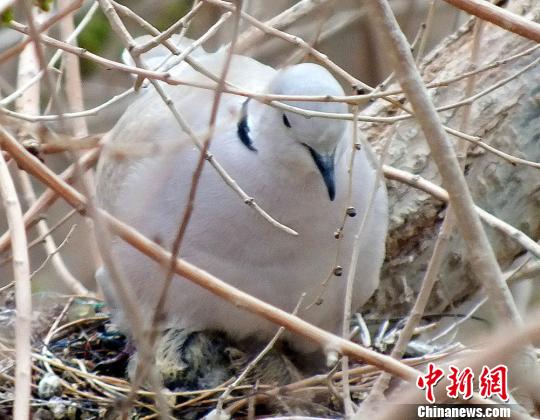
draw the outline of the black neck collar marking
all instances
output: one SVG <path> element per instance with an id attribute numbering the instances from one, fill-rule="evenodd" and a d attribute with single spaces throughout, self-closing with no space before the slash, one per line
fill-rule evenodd
<path id="1" fill-rule="evenodd" d="M 250 131 L 247 120 L 248 115 L 247 114 L 247 109 L 248 103 L 250 99 L 248 97 L 243 103 L 241 109 L 241 114 L 240 119 L 237 125 L 237 133 L 239 138 L 244 145 L 250 150 L 257 153 L 257 149 L 254 147 L 253 142 L 249 134 Z"/>

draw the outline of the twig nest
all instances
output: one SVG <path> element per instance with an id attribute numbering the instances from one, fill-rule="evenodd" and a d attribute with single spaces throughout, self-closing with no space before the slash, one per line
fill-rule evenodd
<path id="1" fill-rule="evenodd" d="M 40 381 L 38 385 L 38 394 L 40 398 L 45 399 L 49 399 L 52 397 L 61 395 L 62 391 L 62 386 L 60 378 L 56 374 L 52 373 L 46 373 Z"/>

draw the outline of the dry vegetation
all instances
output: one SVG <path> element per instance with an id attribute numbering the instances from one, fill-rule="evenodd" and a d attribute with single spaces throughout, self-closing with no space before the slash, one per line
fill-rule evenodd
<path id="1" fill-rule="evenodd" d="M 402 35 L 385 0 L 368 0 L 362 7 L 335 0 L 304 0 L 265 7 L 262 2 L 232 2 L 216 0 L 183 1 L 179 16 L 153 26 L 149 2 L 122 5 L 112 0 L 37 2 L 0 0 L 3 19 L 0 58 L 0 193 L 4 207 L 0 222 L 6 230 L 0 238 L 1 289 L 0 332 L 0 418 L 81 418 L 200 418 L 211 410 L 213 419 L 291 416 L 299 412 L 312 418 L 397 418 L 391 403 L 422 403 L 424 396 L 413 384 L 430 361 L 444 367 L 450 363 L 479 372 L 483 365 L 509 364 L 512 408 L 516 417 L 539 416 L 540 388 L 537 357 L 540 327 L 535 280 L 539 277 L 540 186 L 540 89 L 540 5 L 533 1 L 494 2 L 496 6 L 480 0 L 449 0 L 464 23 L 429 52 L 433 34 L 455 16 L 434 0 L 408 11 L 401 1 L 390 2 L 402 25 L 413 27 L 410 45 Z M 187 61 L 191 60 L 167 40 L 173 34 L 187 32 L 209 47 L 234 41 L 236 52 L 249 54 L 277 66 L 307 60 L 321 63 L 342 81 L 348 96 L 328 99 L 349 103 L 352 118 L 379 153 L 380 169 L 388 181 L 391 204 L 391 225 L 381 286 L 365 312 L 354 316 L 351 336 L 337 337 L 239 291 L 185 261 L 93 205 L 93 167 L 99 155 L 101 134 L 142 83 L 182 83 L 161 70 L 148 70 L 137 60 L 140 54 L 160 43 Z M 247 355 L 224 343 L 230 366 L 211 365 L 211 369 L 225 369 L 231 376 L 216 388 L 196 389 L 179 380 L 167 391 L 156 379 L 151 362 L 145 367 L 148 378 L 129 383 L 125 376 L 127 361 L 126 338 L 110 323 L 107 311 L 88 277 L 101 261 L 110 259 L 107 240 L 112 233 L 183 277 L 238 305 L 326 348 L 329 343 L 349 360 L 324 373 L 280 384 L 269 381 L 264 362 L 272 352 L 273 341 L 258 355 Z M 353 66 L 343 56 L 334 58 L 330 51 L 361 21 L 369 28 L 362 32 L 373 52 L 365 62 Z M 140 361 L 152 361 L 157 329 L 148 328 L 127 290 L 122 301 L 133 325 Z M 235 191 L 277 229 L 285 229 L 242 191 L 240 185 Z M 120 45 L 130 50 L 136 65 L 124 65 L 118 60 Z M 147 45 L 135 45 L 133 37 L 145 33 L 156 37 Z M 217 89 L 251 97 L 254 92 L 234 91 L 218 79 Z M 100 51 L 77 47 L 77 36 L 82 43 L 101 45 Z M 436 388 L 437 401 L 445 401 L 443 384 Z M 495 402 L 475 394 L 469 402 Z M 88 40 L 87 24 L 96 38 Z M 132 79 L 135 87 L 120 88 Z"/>

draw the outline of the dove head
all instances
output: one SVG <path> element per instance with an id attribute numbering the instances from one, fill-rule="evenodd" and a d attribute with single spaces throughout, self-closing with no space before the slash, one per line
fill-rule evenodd
<path id="1" fill-rule="evenodd" d="M 274 147 L 278 147 L 293 160 L 303 161 L 320 172 L 323 181 L 328 191 L 329 198 L 333 200 L 335 196 L 334 166 L 338 147 L 344 140 L 347 125 L 347 121 L 316 117 L 308 117 L 289 111 L 274 107 L 267 110 L 265 117 L 268 126 L 272 126 L 274 142 Z M 339 96 L 345 95 L 343 89 L 333 76 L 324 68 L 318 65 L 309 63 L 304 63 L 286 68 L 278 72 L 268 86 L 268 93 L 283 95 L 318 96 L 324 95 Z M 345 104 L 336 102 L 285 101 L 286 104 L 306 110 L 331 113 L 346 113 L 348 108 Z"/>

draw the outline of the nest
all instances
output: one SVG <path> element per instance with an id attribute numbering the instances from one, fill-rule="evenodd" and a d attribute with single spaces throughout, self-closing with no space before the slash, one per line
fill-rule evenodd
<path id="1" fill-rule="evenodd" d="M 41 299 L 44 303 L 34 318 L 32 390 L 31 405 L 34 419 L 115 419 L 122 413 L 128 413 L 133 418 L 149 420 L 160 417 L 154 393 L 145 384 L 137 390 L 133 388 L 126 374 L 131 353 L 128 339 L 117 330 L 101 301 L 87 298 L 53 297 L 49 294 Z M 308 415 L 326 418 L 341 418 L 343 414 L 343 381 L 339 362 L 333 370 L 305 378 L 287 383 L 268 373 L 272 369 L 267 359 L 260 362 L 259 374 L 250 374 L 232 390 L 229 386 L 253 357 L 229 346 L 228 351 L 235 354 L 230 358 L 236 362 L 228 366 L 231 376 L 218 385 L 205 389 L 193 389 L 199 382 L 187 381 L 185 372 L 196 368 L 184 364 L 174 381 L 168 380 L 161 366 L 162 379 L 169 386 L 160 391 L 170 408 L 174 418 L 189 419 L 202 418 L 220 403 L 232 418 L 244 418 L 255 415 Z M 4 334 L 0 347 L 4 358 L 2 364 L 0 390 L 0 418 L 9 418 L 12 412 L 14 380 L 14 345 L 8 334 Z M 349 387 L 353 401 L 359 405 L 368 395 L 381 371 L 373 366 L 351 364 L 349 372 Z M 391 349 L 393 341 L 403 323 L 399 321 L 389 329 L 386 321 L 382 336 L 380 326 L 377 346 L 385 346 L 387 351 Z M 406 364 L 417 365 L 449 356 L 449 348 L 434 354 L 405 359 Z M 1 315 L 6 332 L 13 327 L 15 312 L 9 296 Z M 223 342 L 212 337 L 208 340 L 222 353 Z M 210 370 L 216 371 L 209 361 Z"/>

